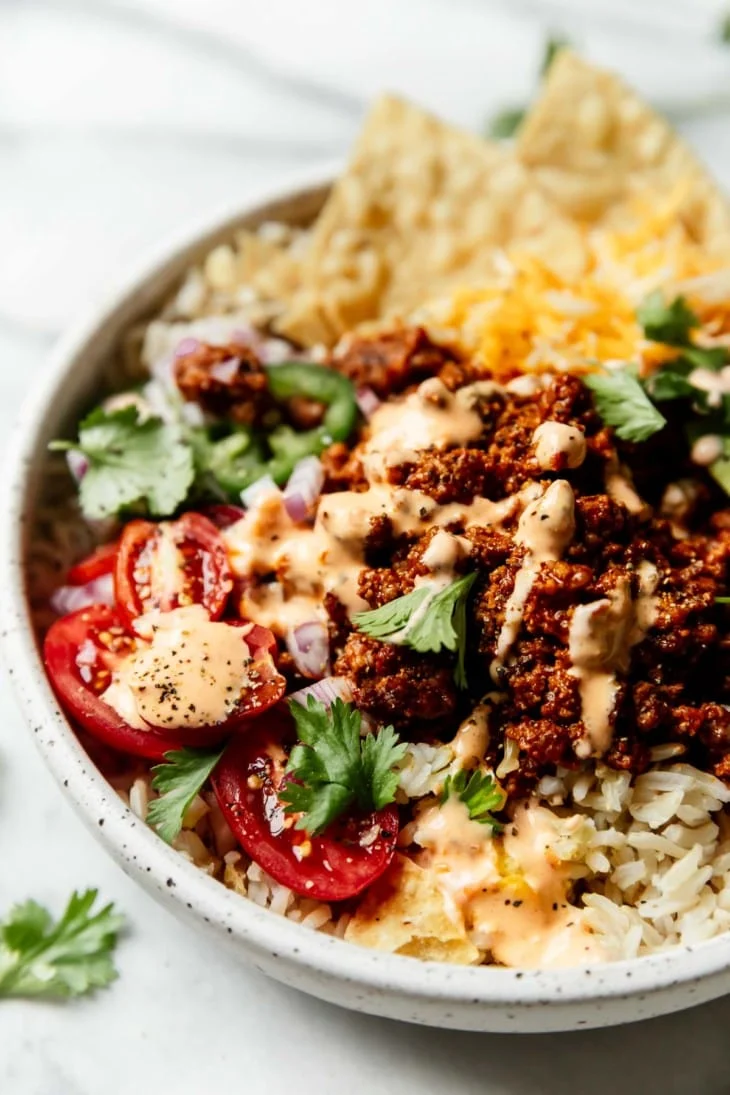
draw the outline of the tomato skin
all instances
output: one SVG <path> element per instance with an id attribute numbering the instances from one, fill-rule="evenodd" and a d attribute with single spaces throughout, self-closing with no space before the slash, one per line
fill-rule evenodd
<path id="1" fill-rule="evenodd" d="M 146 612 L 155 609 L 167 611 L 186 604 L 201 603 L 212 619 L 217 620 L 223 614 L 233 583 L 225 546 L 218 530 L 208 518 L 196 513 L 186 513 L 176 521 L 163 523 L 185 561 L 185 566 L 178 568 L 179 586 L 161 590 L 149 584 L 150 563 L 163 535 L 162 526 L 149 521 L 134 520 L 126 526 L 120 539 L 115 569 L 115 592 L 119 609 L 129 626 L 134 630 L 134 621 Z"/>
<path id="2" fill-rule="evenodd" d="M 300 895 L 323 901 L 341 901 L 359 894 L 384 873 L 393 858 L 399 826 L 398 808 L 393 804 L 369 816 L 337 821 L 322 834 L 314 837 L 296 829 L 277 798 L 275 789 L 285 765 L 271 756 L 288 750 L 295 738 L 289 714 L 277 710 L 244 736 L 236 738 L 227 748 L 212 777 L 213 788 L 222 811 L 234 835 L 249 856 L 273 878 Z M 380 827 L 377 839 L 364 848 L 357 839 L 370 831 L 376 823 Z M 295 845 L 304 848 L 311 844 L 311 851 L 299 858 L 294 853 Z"/>
<path id="3" fill-rule="evenodd" d="M 217 503 L 209 505 L 205 509 L 205 515 L 219 530 L 224 530 L 230 527 L 244 517 L 246 511 L 241 507 L 226 503 Z"/>
<path id="4" fill-rule="evenodd" d="M 286 681 L 277 671 L 271 655 L 271 647 L 277 643 L 271 632 L 241 621 L 225 625 L 248 629 L 242 636 L 252 655 L 258 680 L 255 693 L 233 712 L 225 722 L 211 726 L 139 729 L 129 725 L 100 695 L 108 685 L 115 662 L 132 651 L 137 641 L 129 632 L 122 616 L 116 609 L 103 605 L 94 605 L 62 617 L 51 626 L 44 641 L 44 662 L 53 687 L 63 707 L 77 723 L 97 739 L 115 750 L 154 760 L 162 760 L 165 752 L 184 746 L 206 746 L 220 741 L 233 732 L 246 728 L 255 717 L 280 700 L 286 688 Z M 91 680 L 84 681 L 77 659 L 80 647 L 90 641 L 99 652 L 97 660 L 88 670 Z M 111 636 L 113 650 L 101 636 Z"/>
<path id="5" fill-rule="evenodd" d="M 56 695 L 66 712 L 87 731 L 106 745 L 118 751 L 153 760 L 162 760 L 165 752 L 179 748 L 181 743 L 179 737 L 173 733 L 142 730 L 130 727 L 118 713 L 100 698 L 98 693 L 104 689 L 100 680 L 96 686 L 83 680 L 76 659 L 80 647 L 89 639 L 101 652 L 97 665 L 107 668 L 119 654 L 105 652 L 103 641 L 97 641 L 99 634 L 118 629 L 127 652 L 131 646 L 124 622 L 116 610 L 107 606 L 95 605 L 70 614 L 54 622 L 45 637 L 43 651 L 44 663 Z"/>
<path id="6" fill-rule="evenodd" d="M 96 548 L 91 554 L 69 569 L 66 580 L 68 585 L 85 585 L 97 578 L 114 572 L 119 543 L 113 542 Z"/>

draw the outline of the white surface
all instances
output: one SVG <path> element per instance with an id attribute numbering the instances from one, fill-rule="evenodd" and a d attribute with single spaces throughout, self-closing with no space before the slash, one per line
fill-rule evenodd
<path id="1" fill-rule="evenodd" d="M 190 215 L 239 196 L 285 169 L 327 157 L 345 147 L 366 99 L 383 86 L 404 90 L 462 123 L 477 126 L 493 106 L 518 99 L 527 91 L 545 26 L 570 29 L 596 58 L 614 63 L 662 102 L 694 103 L 713 90 L 730 93 L 730 54 L 702 45 L 722 4 L 707 0 L 671 5 L 657 1 L 484 3 L 479 0 L 264 0 L 49 0 L 0 2 L 0 431 L 6 432 L 16 406 L 41 368 L 44 351 L 69 317 L 113 281 L 116 269 Z M 38 759 L 5 684 L 0 695 L 0 909 L 31 894 L 58 909 L 73 886 L 97 885 L 126 911 L 131 928 L 119 951 L 120 979 L 108 993 L 74 1006 L 0 1003 L 0 1091 L 5 1095 L 111 1095 L 165 1091 L 188 1095 L 224 1090 L 251 1093 L 479 1092 L 530 1095 L 581 1090 L 717 1094 L 730 1090 L 726 1044 L 730 999 L 679 1016 L 615 1031 L 530 1037 L 441 1034 L 353 1015 L 310 1000 L 244 971 L 166 914 L 121 875 L 76 821 Z M 688 132 L 725 182 L 730 183 L 729 115 L 690 122 Z"/>

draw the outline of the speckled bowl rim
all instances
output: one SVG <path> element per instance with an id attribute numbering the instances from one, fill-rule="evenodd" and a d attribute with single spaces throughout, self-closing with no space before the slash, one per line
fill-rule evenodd
<path id="1" fill-rule="evenodd" d="M 147 283 L 158 279 L 163 271 L 227 235 L 262 207 L 289 201 L 305 192 L 325 189 L 336 174 L 336 164 L 299 174 L 281 188 L 269 189 L 234 208 L 228 208 L 179 234 L 137 266 L 112 295 L 59 341 L 13 429 L 3 470 L 0 558 L 0 641 L 11 677 L 45 763 L 89 827 L 130 876 L 157 890 L 166 903 L 221 937 L 234 937 L 255 956 L 274 958 L 379 995 L 393 994 L 412 1001 L 445 1005 L 525 1009 L 584 1003 L 587 1007 L 600 1001 L 647 997 L 681 987 L 683 1007 L 723 992 L 700 984 L 730 969 L 730 932 L 695 946 L 680 946 L 663 953 L 620 962 L 576 968 L 533 971 L 430 963 L 370 950 L 304 928 L 242 898 L 183 859 L 142 823 L 113 791 L 79 745 L 48 684 L 33 633 L 24 591 L 24 536 L 33 490 L 33 468 L 41 463 L 40 447 L 55 398 L 71 377 L 75 362 L 99 337 L 100 332 L 121 308 L 134 311 Z"/>

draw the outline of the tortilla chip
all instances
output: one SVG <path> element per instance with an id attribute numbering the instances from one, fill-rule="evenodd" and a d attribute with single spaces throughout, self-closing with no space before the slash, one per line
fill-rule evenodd
<path id="1" fill-rule="evenodd" d="M 480 952 L 468 939 L 462 916 L 438 884 L 432 871 L 422 869 L 405 856 L 396 856 L 386 874 L 368 890 L 346 930 L 345 939 L 363 946 L 429 961 L 441 961 L 467 965 L 478 963 L 481 957 Z"/>
<path id="2" fill-rule="evenodd" d="M 716 254 L 730 252 L 730 206 L 700 162 L 669 124 L 614 75 L 593 67 L 568 50 L 561 50 L 549 71 L 541 97 L 529 113 L 517 140 L 517 155 L 551 200 L 569 217 L 616 227 L 626 220 L 630 201 L 643 193 L 653 204 L 677 194 L 676 215 L 694 240 Z"/>
<path id="3" fill-rule="evenodd" d="M 374 317 L 404 318 L 426 299 L 495 274 L 499 250 L 517 249 L 539 255 L 547 264 L 574 275 L 584 267 L 585 255 L 580 231 L 558 211 L 509 150 L 452 127 L 398 98 L 384 97 L 377 102 L 367 119 L 346 172 L 338 180 L 314 228 L 300 268 L 301 287 L 289 297 L 289 307 L 275 326 L 281 334 L 307 345 L 322 341 L 331 345 L 346 331 Z"/>
<path id="4" fill-rule="evenodd" d="M 225 866 L 223 879 L 225 886 L 233 890 L 240 895 L 246 897 L 248 892 L 248 888 L 245 868 L 235 863 L 226 863 Z"/>

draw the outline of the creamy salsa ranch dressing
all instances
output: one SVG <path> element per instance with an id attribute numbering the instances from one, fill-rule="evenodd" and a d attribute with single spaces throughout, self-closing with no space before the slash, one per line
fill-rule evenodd
<path id="1" fill-rule="evenodd" d="M 171 611 L 151 613 L 141 619 L 151 639 L 122 661 L 113 674 L 112 681 L 101 698 L 122 715 L 129 724 L 138 729 L 172 726 L 197 727 L 223 722 L 235 706 L 242 690 L 251 680 L 251 655 L 245 641 L 245 629 L 211 621 L 202 605 L 193 605 Z"/>
<path id="2" fill-rule="evenodd" d="M 463 803 L 452 797 L 444 805 L 431 807 L 417 821 L 417 841 L 424 849 L 417 861 L 433 871 L 441 887 L 451 896 L 463 916 L 469 938 L 498 963 L 527 968 L 547 968 L 577 965 L 604 958 L 599 942 L 586 926 L 583 911 L 569 904 L 567 895 L 571 885 L 567 868 L 551 851 L 556 832 L 546 819 L 547 811 L 521 804 L 512 823 L 508 823 L 503 837 L 492 837 L 483 825 L 471 820 Z"/>
<path id="3" fill-rule="evenodd" d="M 633 601 L 629 579 L 621 576 L 606 598 L 574 608 L 569 635 L 569 650 L 572 663 L 571 673 L 579 679 L 582 708 L 582 718 L 587 736 L 576 745 L 576 752 L 581 756 L 600 756 L 610 748 L 612 736 L 611 720 L 618 690 L 617 673 L 628 671 L 631 648 L 642 641 L 655 620 L 657 608 L 655 593 L 660 577 L 656 567 L 645 560 L 638 567 L 638 597 Z"/>

